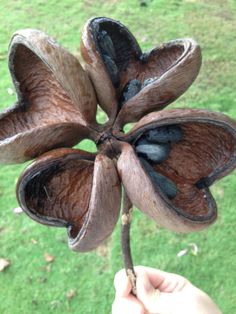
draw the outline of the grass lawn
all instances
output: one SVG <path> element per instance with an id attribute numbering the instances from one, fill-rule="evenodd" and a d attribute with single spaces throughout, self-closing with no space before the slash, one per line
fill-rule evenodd
<path id="1" fill-rule="evenodd" d="M 135 34 L 143 50 L 148 50 L 160 43 L 182 37 L 194 37 L 202 47 L 203 61 L 202 70 L 192 87 L 170 107 L 206 108 L 223 112 L 236 119 L 236 0 L 169 0 L 147 0 L 147 6 L 141 6 L 138 0 L 83 1 L 67 0 L 35 0 L 34 2 L 25 0 L 0 0 L 0 89 L 1 109 L 15 102 L 16 94 L 10 95 L 8 89 L 13 88 L 7 66 L 7 51 L 10 38 L 13 32 L 22 28 L 35 28 L 43 30 L 54 37 L 75 55 L 80 57 L 79 49 L 81 30 L 87 19 L 93 16 L 107 16 L 122 21 Z M 78 254 L 70 251 L 67 246 L 66 230 L 46 227 L 33 222 L 25 214 L 17 215 L 13 214 L 12 209 L 17 206 L 15 195 L 15 183 L 25 165 L 1 166 L 0 173 L 0 257 L 10 260 L 11 265 L 0 273 L 0 314 L 63 313 L 78 313 L 82 314 L 97 313 L 109 313 L 114 296 L 113 283 L 113 276 L 122 266 L 120 246 L 120 226 L 117 226 L 111 238 L 94 252 L 83 254 Z M 231 314 L 236 313 L 236 230 L 236 213 L 235 198 L 236 175 L 232 175 L 213 185 L 212 190 L 218 204 L 219 214 L 217 222 L 211 227 L 203 232 L 187 235 L 177 234 L 161 229 L 137 210 L 134 213 L 134 221 L 132 227 L 132 239 L 133 255 L 135 263 L 159 268 L 186 276 L 196 285 L 211 295 L 225 313 Z M 177 257 L 177 252 L 189 247 L 194 242 L 200 250 L 196 256 L 190 251 L 185 256 Z M 55 257 L 51 264 L 45 260 L 45 254 Z M 88 141 L 81 146 L 89 150 L 94 149 Z"/>

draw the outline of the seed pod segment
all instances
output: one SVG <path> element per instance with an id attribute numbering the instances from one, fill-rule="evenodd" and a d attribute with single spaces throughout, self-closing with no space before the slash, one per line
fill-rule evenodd
<path id="1" fill-rule="evenodd" d="M 52 226 L 65 227 L 68 229 L 68 238 L 70 247 L 74 250 L 83 251 L 88 251 L 94 249 L 106 238 L 111 234 L 117 221 L 120 208 L 120 183 L 113 162 L 107 157 L 100 154 L 96 156 L 79 150 L 71 149 L 58 149 L 43 155 L 30 165 L 23 173 L 18 181 L 17 190 L 18 201 L 23 210 L 33 219 L 43 224 Z"/>
<path id="2" fill-rule="evenodd" d="M 84 28 L 81 46 L 81 52 L 86 64 L 86 68 L 95 87 L 100 105 L 107 113 L 112 121 L 118 113 L 118 116 L 114 127 L 119 130 L 127 123 L 136 121 L 149 112 L 163 108 L 182 94 L 192 83 L 196 77 L 199 71 L 201 63 L 201 53 L 198 44 L 192 39 L 179 39 L 160 46 L 147 53 L 142 52 L 135 38 L 126 27 L 119 22 L 103 17 L 91 19 Z M 139 89 L 134 86 L 130 86 L 130 93 L 128 85 L 134 82 L 140 82 Z M 101 71 L 97 72 L 97 67 L 101 68 Z"/>
<path id="3" fill-rule="evenodd" d="M 121 154 L 118 160 L 118 169 L 122 182 L 129 197 L 133 203 L 145 213 L 159 223 L 172 230 L 184 232 L 199 230 L 210 224 L 216 219 L 217 213 L 215 202 L 210 192 L 209 187 L 217 180 L 231 172 L 236 166 L 236 123 L 224 115 L 208 111 L 189 109 L 191 110 L 175 109 L 150 114 L 140 120 L 128 134 L 124 135 L 125 140 L 132 143 L 141 138 L 151 130 L 155 130 L 155 128 L 170 128 L 178 126 L 181 130 L 182 136 L 181 140 L 175 143 L 171 143 L 171 147 L 169 157 L 160 163 L 152 162 L 151 169 L 147 170 L 147 165 L 135 154 L 134 150 L 129 144 L 125 145 Z M 161 174 L 176 185 L 177 191 L 176 195 L 170 200 L 165 192 L 165 189 L 158 191 L 158 178 L 154 187 L 152 178 L 152 169 L 156 171 L 157 175 Z M 135 186 L 131 183 L 135 181 Z"/>
<path id="4" fill-rule="evenodd" d="M 9 48 L 9 68 L 17 92 L 18 102 L 14 105 L 0 114 L 0 163 L 11 163 L 22 162 L 35 157 L 53 148 L 76 145 L 82 138 L 90 137 L 94 131 L 96 108 L 97 103 L 94 91 L 87 75 L 82 68 L 76 58 L 56 43 L 53 39 L 42 32 L 35 30 L 28 29 L 19 31 L 13 35 Z"/>
<path id="5" fill-rule="evenodd" d="M 119 106 L 119 100 L 121 96 L 121 91 L 128 81 L 123 79 L 121 73 L 125 72 L 128 65 L 134 63 L 141 53 L 140 47 L 134 37 L 124 25 L 119 22 L 109 18 L 103 17 L 96 17 L 88 21 L 84 28 L 81 41 L 81 53 L 86 64 L 86 69 L 92 81 L 95 88 L 100 106 L 108 115 L 113 122 Z"/>
<path id="6" fill-rule="evenodd" d="M 128 65 L 126 72 L 127 74 L 124 79 L 125 80 L 124 85 L 131 79 L 135 78 L 142 83 L 141 90 L 123 105 L 117 117 L 114 128 L 120 130 L 126 123 L 135 122 L 150 112 L 162 109 L 181 95 L 188 89 L 197 76 L 201 65 L 201 53 L 200 48 L 194 40 L 189 38 L 178 39 L 162 45 L 147 53 L 141 54 L 136 62 L 131 64 L 130 67 L 136 70 L 130 70 Z"/>

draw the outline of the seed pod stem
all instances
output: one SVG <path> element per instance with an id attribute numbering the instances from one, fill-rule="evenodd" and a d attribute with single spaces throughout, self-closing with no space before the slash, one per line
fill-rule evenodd
<path id="1" fill-rule="evenodd" d="M 126 192 L 124 192 L 123 205 L 121 221 L 122 225 L 121 234 L 121 242 L 123 258 L 126 273 L 131 283 L 132 287 L 132 291 L 133 295 L 137 295 L 136 288 L 136 275 L 134 271 L 132 257 L 130 245 L 130 228 L 132 216 L 132 212 L 133 206 Z"/>

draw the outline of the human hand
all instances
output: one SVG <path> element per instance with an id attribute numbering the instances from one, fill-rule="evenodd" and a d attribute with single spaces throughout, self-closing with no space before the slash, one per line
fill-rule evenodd
<path id="1" fill-rule="evenodd" d="M 124 269 L 118 272 L 115 277 L 114 282 L 116 292 L 116 296 L 112 308 L 112 314 L 191 314 L 223 314 L 208 295 L 193 285 L 185 278 L 179 275 L 165 272 L 152 268 L 141 266 L 135 267 L 136 278 L 137 298 L 131 294 L 131 285 Z"/>

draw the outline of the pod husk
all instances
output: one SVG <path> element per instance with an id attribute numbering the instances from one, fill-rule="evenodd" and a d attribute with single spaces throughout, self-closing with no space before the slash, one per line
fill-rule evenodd
<path id="1" fill-rule="evenodd" d="M 89 123 L 94 123 L 96 114 L 96 108 L 97 102 L 92 85 L 86 73 L 81 66 L 78 60 L 71 54 L 57 43 L 53 38 L 38 30 L 30 29 L 25 29 L 16 32 L 13 36 L 9 46 L 9 69 L 18 94 L 19 102 L 24 98 L 25 94 L 29 93 L 29 86 L 25 89 L 20 79 L 24 78 L 25 72 L 33 67 L 34 69 L 33 73 L 30 73 L 29 82 L 33 85 L 37 85 L 37 79 L 40 83 L 42 73 L 45 82 L 44 87 L 45 89 L 47 84 L 59 84 L 61 89 L 70 101 L 70 110 L 66 108 L 65 112 L 70 111 L 77 110 L 77 116 Z M 57 107 L 63 106 L 63 100 Z"/>
<path id="2" fill-rule="evenodd" d="M 149 130 L 159 126 L 172 125 L 176 125 L 180 126 L 183 132 L 183 138 L 178 142 L 171 145 L 171 150 L 169 158 L 161 164 L 152 164 L 154 170 L 172 180 L 177 185 L 177 195 L 173 200 L 169 200 L 156 185 L 155 187 L 148 174 L 131 145 L 125 144 L 118 161 L 118 171 L 126 191 L 132 202 L 141 210 L 158 223 L 172 230 L 182 232 L 186 232 L 203 229 L 213 222 L 217 216 L 217 211 L 215 202 L 210 192 L 209 187 L 216 181 L 231 172 L 236 166 L 236 126 L 235 122 L 224 115 L 208 111 L 191 109 L 187 110 L 181 110 L 175 109 L 150 114 L 140 120 L 130 132 L 123 136 L 125 140 L 131 142 L 135 147 L 135 142 Z M 201 179 L 204 182 L 202 188 L 198 188 L 198 183 Z M 130 183 L 135 181 L 135 186 Z"/>
<path id="3" fill-rule="evenodd" d="M 84 29 L 81 44 L 81 52 L 86 64 L 86 68 L 96 90 L 100 106 L 107 112 L 112 124 L 115 115 L 118 115 L 114 127 L 115 129 L 120 130 L 127 123 L 137 121 L 146 114 L 152 111 L 162 109 L 185 92 L 195 79 L 199 71 L 201 64 L 201 52 L 197 43 L 192 39 L 178 39 L 159 46 L 147 53 L 142 52 L 135 38 L 127 28 L 119 22 L 114 20 L 103 17 L 93 19 L 89 20 Z M 118 83 L 113 83 L 108 69 L 105 63 L 103 53 L 98 42 L 98 34 L 105 30 L 112 40 L 116 54 L 115 63 L 118 70 Z M 123 104 L 121 102 L 122 94 L 125 87 L 130 80 L 137 79 L 142 83 L 148 78 L 155 78 L 152 83 L 143 88 L 138 93 Z"/>
<path id="4" fill-rule="evenodd" d="M 43 224 L 67 228 L 69 245 L 73 250 L 80 251 L 88 251 L 95 248 L 112 233 L 118 218 L 120 206 L 120 184 L 118 176 L 112 160 L 102 154 L 96 155 L 73 149 L 57 149 L 43 155 L 34 162 L 24 171 L 19 180 L 17 186 L 17 194 L 19 203 L 23 210 L 33 219 Z"/>
<path id="5" fill-rule="evenodd" d="M 109 117 L 112 122 L 117 114 L 118 106 L 118 99 L 116 90 L 113 85 L 110 77 L 103 60 L 101 54 L 96 37 L 96 33 L 101 30 L 106 30 L 109 35 L 118 31 L 120 36 L 119 42 L 114 42 L 118 58 L 127 58 L 126 53 L 133 59 L 137 59 L 140 54 L 141 56 L 141 50 L 136 40 L 126 27 L 119 22 L 105 17 L 97 17 L 89 20 L 84 27 L 81 40 L 81 53 L 86 65 L 85 66 L 95 88 L 99 104 Z M 119 44 L 123 49 L 119 55 Z M 126 46 L 124 52 L 124 41 Z M 122 67 L 122 60 L 119 62 Z"/>
<path id="6" fill-rule="evenodd" d="M 121 129 L 126 123 L 135 122 L 142 118 L 145 115 L 153 111 L 161 110 L 180 96 L 189 88 L 197 76 L 201 66 L 201 50 L 197 43 L 192 39 L 185 38 L 187 39 L 178 39 L 162 45 L 154 49 L 145 56 L 145 64 L 137 64 L 136 71 L 132 73 L 132 76 L 138 79 L 142 82 L 146 79 L 152 77 L 156 77 L 156 79 L 145 87 L 137 94 L 126 102 L 122 107 L 117 117 L 114 127 L 114 129 Z"/>
<path id="7" fill-rule="evenodd" d="M 94 127 L 97 102 L 94 91 L 87 75 L 74 57 L 44 33 L 36 30 L 27 29 L 19 31 L 13 35 L 9 48 L 9 67 L 16 90 L 18 99 L 17 103 L 0 114 L 0 122 L 1 126 L 0 135 L 0 162 L 5 163 L 10 163 L 23 162 L 38 156 L 47 151 L 59 147 L 72 146 L 78 143 L 81 139 L 91 137 L 96 131 Z"/>

